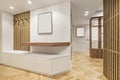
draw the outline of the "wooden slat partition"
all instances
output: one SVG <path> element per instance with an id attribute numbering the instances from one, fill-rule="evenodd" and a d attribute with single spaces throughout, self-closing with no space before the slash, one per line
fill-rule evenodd
<path id="1" fill-rule="evenodd" d="M 104 0 L 104 52 L 103 56 L 104 62 L 104 74 L 107 78 L 109 80 L 120 80 L 120 20 L 119 22 L 120 18 L 120 0 Z"/>
<path id="2" fill-rule="evenodd" d="M 30 40 L 30 12 L 25 12 L 23 13 L 22 13 L 14 15 L 14 50 L 20 50 L 29 51 L 29 47 L 27 46 L 20 45 L 24 42 L 29 42 Z"/>

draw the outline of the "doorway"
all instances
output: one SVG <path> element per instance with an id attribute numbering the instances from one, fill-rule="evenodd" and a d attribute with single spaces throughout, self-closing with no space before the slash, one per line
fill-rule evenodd
<path id="1" fill-rule="evenodd" d="M 90 20 L 90 57 L 95 58 L 102 58 L 103 50 L 103 16 L 99 16 L 101 17 L 92 17 Z"/>

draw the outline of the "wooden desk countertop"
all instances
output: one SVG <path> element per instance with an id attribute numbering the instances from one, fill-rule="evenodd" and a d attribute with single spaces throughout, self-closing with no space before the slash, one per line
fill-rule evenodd
<path id="1" fill-rule="evenodd" d="M 26 46 L 35 46 L 48 47 L 55 47 L 66 46 L 70 46 L 70 42 L 24 42 L 23 45 Z"/>

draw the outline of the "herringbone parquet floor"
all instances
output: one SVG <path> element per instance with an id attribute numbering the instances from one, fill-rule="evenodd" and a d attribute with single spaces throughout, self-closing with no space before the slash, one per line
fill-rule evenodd
<path id="1" fill-rule="evenodd" d="M 102 73 L 103 71 L 103 60 L 101 59 L 94 59 L 89 57 L 87 53 L 81 53 L 75 52 L 72 57 L 73 57 L 72 64 L 72 68 L 71 72 L 61 75 L 57 76 L 52 78 L 38 74 L 34 74 L 36 73 L 29 72 L 22 70 L 17 69 L 10 67 L 2 65 L 0 65 L 0 80 L 106 80 Z"/>

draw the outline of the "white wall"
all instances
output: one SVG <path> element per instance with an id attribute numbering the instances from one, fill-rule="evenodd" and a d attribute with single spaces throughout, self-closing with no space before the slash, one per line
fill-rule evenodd
<path id="1" fill-rule="evenodd" d="M 93 15 L 94 16 L 92 17 L 103 16 L 103 11 L 101 10 L 102 11 L 98 11 Z"/>
<path id="2" fill-rule="evenodd" d="M 70 28 L 71 24 L 70 15 L 71 17 L 70 10 L 70 2 L 62 2 L 64 3 L 57 4 L 49 7 L 36 10 L 31 12 L 31 24 L 30 29 L 31 29 L 30 33 L 31 39 L 30 38 L 31 42 L 70 42 L 71 40 L 71 32 Z M 52 12 L 53 26 L 53 33 L 51 34 L 38 34 L 38 20 L 37 15 L 42 13 L 46 13 L 44 12 Z M 52 53 L 58 51 L 57 49 L 59 48 L 52 49 L 54 48 L 45 48 L 45 50 Z M 44 50 L 43 48 L 37 47 L 32 47 L 32 49 L 30 50 L 35 51 L 39 50 L 41 52 L 45 51 Z M 67 46 L 68 53 L 70 53 L 70 47 L 68 48 Z"/>
<path id="3" fill-rule="evenodd" d="M 73 49 L 72 47 L 74 53 L 76 51 L 79 52 L 88 52 L 89 50 L 89 25 L 77 25 L 79 26 L 74 26 L 72 30 L 72 45 Z M 84 27 L 85 31 L 85 37 L 76 37 L 76 28 L 78 27 Z"/>
<path id="4" fill-rule="evenodd" d="M 83 21 L 83 25 L 73 26 L 72 29 L 72 42 L 73 48 L 73 52 L 77 51 L 80 52 L 89 52 L 89 26 L 89 22 L 87 22 L 88 25 L 84 25 L 84 23 Z M 85 37 L 81 38 L 77 38 L 76 35 L 76 27 L 85 27 Z M 103 11 L 96 11 L 94 15 L 91 17 L 103 16 Z M 89 19 L 87 20 L 89 21 Z M 82 23 L 81 22 L 81 24 L 82 24 Z"/>
<path id="5" fill-rule="evenodd" d="M 69 41 L 70 43 L 70 4 L 68 3 L 63 3 L 50 7 L 36 10 L 31 12 L 31 32 L 30 30 L 31 34 L 30 34 L 31 36 L 31 41 L 35 41 L 46 42 L 54 42 Z M 52 12 L 53 20 L 53 34 L 45 34 L 47 35 L 42 34 L 38 34 L 37 28 L 38 30 L 38 26 L 37 23 L 38 25 L 38 20 L 37 15 L 42 13 L 46 13 L 44 12 Z"/>
<path id="6" fill-rule="evenodd" d="M 2 14 L 1 18 L 2 22 L 2 27 L 1 25 L 2 29 L 2 51 L 6 51 L 13 50 L 13 15 L 10 14 L 5 12 L 1 12 L 1 16 Z"/>

